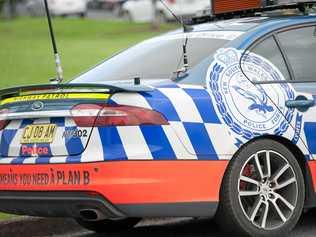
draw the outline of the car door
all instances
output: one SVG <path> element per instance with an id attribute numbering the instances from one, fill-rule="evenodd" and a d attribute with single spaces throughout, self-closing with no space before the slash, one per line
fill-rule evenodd
<path id="1" fill-rule="evenodd" d="M 316 56 L 316 29 L 315 25 L 312 25 L 284 31 L 277 34 L 278 39 L 280 43 L 280 46 L 288 63 L 292 78 L 291 84 L 296 92 L 296 96 L 295 100 L 287 102 L 287 106 L 295 109 L 302 116 L 303 126 L 300 135 L 304 140 L 310 152 L 314 156 L 316 153 L 316 108 L 315 104 L 316 96 L 316 68 L 315 64 Z"/>
<path id="2" fill-rule="evenodd" d="M 244 57 L 251 54 L 258 55 L 266 59 L 270 62 L 269 69 L 274 80 L 266 82 L 263 78 L 256 82 L 257 86 L 264 88 L 266 94 L 273 103 L 278 106 L 279 110 L 283 112 L 283 116 L 288 120 L 292 127 L 294 132 L 291 134 L 281 134 L 296 144 L 307 147 L 309 152 L 303 152 L 307 155 L 316 156 L 316 108 L 315 104 L 316 98 L 316 68 L 315 64 L 316 54 L 316 30 L 315 25 L 307 25 L 288 29 L 284 29 L 275 33 L 262 41 L 250 49 L 251 53 L 246 53 Z M 273 75 L 273 68 L 277 68 L 281 76 L 279 77 Z M 281 94 L 285 94 L 286 99 L 281 99 Z M 275 134 L 278 134 L 279 130 L 275 130 Z M 274 91 L 278 91 L 278 94 L 275 95 Z M 248 61 L 244 58 L 243 61 Z M 249 73 L 248 77 L 252 76 Z"/>

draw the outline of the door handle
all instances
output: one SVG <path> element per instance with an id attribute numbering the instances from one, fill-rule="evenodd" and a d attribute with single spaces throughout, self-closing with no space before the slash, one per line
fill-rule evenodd
<path id="1" fill-rule="evenodd" d="M 302 112 L 304 112 L 308 110 L 311 107 L 315 106 L 315 101 L 313 100 L 309 100 L 304 96 L 299 96 L 294 100 L 290 100 L 286 101 L 286 107 L 290 108 L 294 108 Z"/>

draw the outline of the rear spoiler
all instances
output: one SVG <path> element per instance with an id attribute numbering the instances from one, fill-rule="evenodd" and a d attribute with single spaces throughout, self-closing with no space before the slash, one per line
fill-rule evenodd
<path id="1" fill-rule="evenodd" d="M 94 84 L 72 83 L 65 84 L 49 84 L 31 85 L 15 87 L 0 90 L 0 100 L 10 97 L 14 96 L 27 95 L 49 93 L 63 93 L 80 92 L 87 93 L 91 92 L 96 93 L 105 93 L 128 92 L 148 92 L 153 91 L 153 87 L 146 85 L 136 85 L 132 83 L 122 83 L 118 85 L 112 84 Z"/>

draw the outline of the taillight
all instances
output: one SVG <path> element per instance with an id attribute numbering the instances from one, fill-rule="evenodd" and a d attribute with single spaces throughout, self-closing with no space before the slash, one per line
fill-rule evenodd
<path id="1" fill-rule="evenodd" d="M 175 4 L 176 2 L 176 0 L 168 0 L 167 2 L 170 4 Z"/>
<path id="2" fill-rule="evenodd" d="M 0 130 L 4 129 L 8 123 L 7 116 L 7 115 L 9 111 L 8 109 L 3 109 L 1 110 L 0 111 Z"/>
<path id="3" fill-rule="evenodd" d="M 95 104 L 81 104 L 74 106 L 71 111 L 71 113 L 72 117 L 77 125 L 81 127 L 90 127 L 94 126 L 94 124 L 99 113 L 103 107 L 103 106 Z"/>
<path id="4" fill-rule="evenodd" d="M 158 112 L 151 110 L 143 108 L 131 106 L 113 105 L 88 105 L 82 104 L 74 107 L 72 111 L 72 115 L 77 125 L 81 127 L 90 127 L 94 126 L 98 127 L 111 126 L 128 126 L 151 125 L 167 125 L 168 121 Z"/>
<path id="5" fill-rule="evenodd" d="M 164 125 L 168 124 L 165 118 L 159 113 L 155 111 L 143 108 L 130 106 L 105 106 L 99 115 L 96 122 L 96 126 L 127 126 L 150 125 Z"/>

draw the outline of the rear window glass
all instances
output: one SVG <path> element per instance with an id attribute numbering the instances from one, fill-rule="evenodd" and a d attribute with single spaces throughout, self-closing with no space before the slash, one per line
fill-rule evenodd
<path id="1" fill-rule="evenodd" d="M 185 42 L 185 38 L 184 34 L 179 34 L 177 35 L 170 35 L 158 37 L 150 40 L 145 41 L 122 52 L 105 61 L 72 81 L 72 83 L 100 83 L 108 81 L 129 80 L 139 76 L 143 79 L 164 79 L 171 78 L 176 70 L 183 67 L 183 53 L 182 46 Z M 191 68 L 198 64 L 204 59 L 215 52 L 219 48 L 226 44 L 230 40 L 222 35 L 218 35 L 219 39 L 214 35 L 210 37 L 202 33 L 189 38 L 187 48 L 189 63 Z M 230 37 L 238 37 L 233 35 Z"/>

